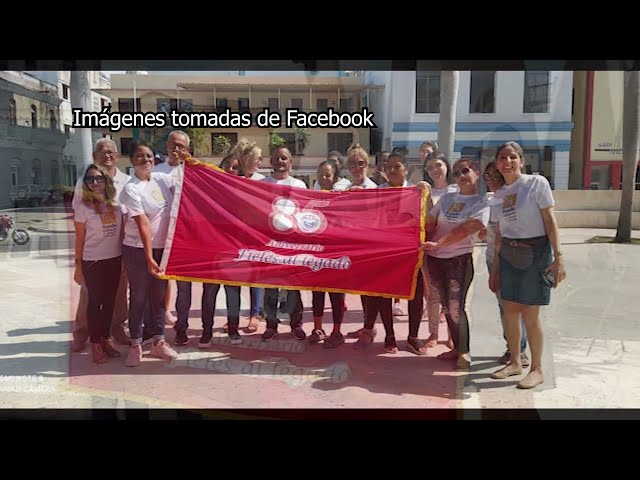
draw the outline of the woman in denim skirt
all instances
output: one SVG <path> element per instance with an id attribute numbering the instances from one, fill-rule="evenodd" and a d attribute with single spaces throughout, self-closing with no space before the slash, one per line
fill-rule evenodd
<path id="1" fill-rule="evenodd" d="M 499 258 L 490 275 L 490 289 L 501 294 L 508 348 L 511 354 L 509 363 L 491 376 L 495 379 L 503 379 L 524 373 L 520 353 L 520 338 L 521 334 L 520 317 L 524 318 L 532 357 L 529 374 L 516 386 L 527 389 L 540 385 L 544 380 L 541 362 L 543 347 L 543 332 L 539 316 L 540 306 L 549 305 L 551 288 L 555 288 L 566 276 L 563 263 L 558 228 L 554 212 L 554 200 L 549 182 L 544 176 L 523 174 L 524 156 L 521 146 L 515 142 L 508 142 L 498 147 L 496 154 L 496 165 L 506 184 L 494 194 L 491 204 L 498 218 L 498 228 L 496 234 L 496 254 Z"/>

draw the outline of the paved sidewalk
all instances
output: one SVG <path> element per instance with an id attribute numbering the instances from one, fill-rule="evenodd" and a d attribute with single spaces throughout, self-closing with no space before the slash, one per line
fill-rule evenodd
<path id="1" fill-rule="evenodd" d="M 382 351 L 383 328 L 379 320 L 377 342 L 366 351 L 354 351 L 350 341 L 337 349 L 329 350 L 292 339 L 287 325 L 282 325 L 278 338 L 264 345 L 259 334 L 244 335 L 244 345 L 230 346 L 220 328 L 225 322 L 224 290 L 219 291 L 215 342 L 210 350 L 198 350 L 200 285 L 194 286 L 191 319 L 192 345 L 178 348 L 179 358 L 171 364 L 145 357 L 142 367 L 126 368 L 120 358 L 101 365 L 92 364 L 89 353 L 70 354 L 69 349 L 78 288 L 72 281 L 73 246 L 69 216 L 63 212 L 48 212 L 27 246 L 0 245 L 2 266 L 0 308 L 5 313 L 0 332 L 0 407 L 53 408 L 173 407 L 178 408 L 459 408 L 632 407 L 640 404 L 640 305 L 636 300 L 640 274 L 640 247 L 632 245 L 590 244 L 584 242 L 595 235 L 613 235 L 612 231 L 573 229 L 561 230 L 569 279 L 552 295 L 552 304 L 544 310 L 546 384 L 531 392 L 514 389 L 518 378 L 501 381 L 490 380 L 489 374 L 500 366 L 495 361 L 505 351 L 496 302 L 488 288 L 483 246 L 478 247 L 475 257 L 476 273 L 470 303 L 473 364 L 469 372 L 455 371 L 450 363 L 433 358 L 446 349 L 443 345 L 431 350 L 427 357 L 419 357 L 404 350 L 408 327 L 406 316 L 398 318 L 395 324 L 400 353 L 393 355 Z M 360 298 L 350 294 L 343 332 L 358 329 L 362 323 Z M 303 292 L 305 331 L 311 333 L 312 325 L 310 292 Z M 328 298 L 324 324 L 330 330 L 331 316 Z M 248 288 L 243 288 L 243 307 L 248 306 Z M 422 324 L 420 338 L 427 338 L 426 321 Z M 445 325 L 441 324 L 441 340 L 446 339 Z M 173 331 L 168 329 L 168 339 L 173 340 Z"/>

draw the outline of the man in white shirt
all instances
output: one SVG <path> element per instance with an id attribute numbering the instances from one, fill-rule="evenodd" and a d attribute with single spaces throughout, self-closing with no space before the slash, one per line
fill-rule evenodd
<path id="1" fill-rule="evenodd" d="M 119 155 L 116 143 L 112 139 L 102 138 L 96 141 L 93 151 L 93 159 L 94 163 L 105 168 L 112 178 L 116 191 L 116 197 L 118 200 L 125 184 L 132 178 L 117 168 Z M 112 320 L 111 335 L 118 344 L 129 345 L 129 339 L 123 326 L 128 317 L 128 308 L 127 297 L 128 281 L 123 268 L 116 297 Z M 75 318 L 75 329 L 73 333 L 73 339 L 72 351 L 78 352 L 84 349 L 89 336 L 87 324 L 87 313 L 88 299 L 86 285 L 82 284 L 81 288 L 79 302 Z M 82 204 L 82 187 L 84 178 L 80 177 L 76 184 L 72 204 L 74 211 Z"/>
<path id="2" fill-rule="evenodd" d="M 192 282 L 176 281 L 177 286 L 176 307 L 178 320 L 170 313 L 171 283 L 167 287 L 166 299 L 167 325 L 173 325 L 176 332 L 175 344 L 181 346 L 187 345 L 189 341 L 187 334 L 192 295 Z M 175 175 L 181 163 L 181 159 L 190 149 L 190 137 L 184 131 L 175 130 L 169 133 L 166 144 L 167 155 L 166 161 L 153 167 L 152 172 L 157 172 Z M 215 297 L 213 293 L 212 284 L 203 284 L 203 298 L 202 307 L 203 333 L 199 346 L 207 347 L 211 345 L 214 310 L 210 307 L 215 306 Z M 146 331 L 143 335 L 143 340 L 150 338 L 150 334 Z M 148 308 L 145 314 L 145 320 L 149 315 Z"/>
<path id="3" fill-rule="evenodd" d="M 292 168 L 292 154 L 286 147 L 280 147 L 273 151 L 271 158 L 271 163 L 273 170 L 272 175 L 259 181 L 307 189 L 307 185 L 303 181 L 290 176 L 290 172 Z M 270 340 L 276 335 L 279 322 L 277 316 L 279 294 L 278 289 L 270 288 L 265 289 L 264 307 L 266 318 L 267 328 L 261 337 L 264 342 Z M 306 334 L 301 327 L 302 323 L 303 307 L 299 290 L 287 290 L 286 311 L 290 316 L 290 325 L 293 335 L 299 340 L 305 340 Z"/>

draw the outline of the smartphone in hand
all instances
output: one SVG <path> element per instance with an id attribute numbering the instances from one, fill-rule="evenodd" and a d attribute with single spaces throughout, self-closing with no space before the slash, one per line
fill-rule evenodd
<path id="1" fill-rule="evenodd" d="M 555 279 L 552 271 L 551 270 L 542 274 L 542 282 L 547 286 L 551 288 L 554 288 L 556 284 L 555 283 Z"/>

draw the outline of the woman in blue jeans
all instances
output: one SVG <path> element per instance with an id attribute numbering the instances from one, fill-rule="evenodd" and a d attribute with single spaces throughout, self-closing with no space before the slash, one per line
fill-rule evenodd
<path id="1" fill-rule="evenodd" d="M 262 151 L 255 142 L 247 142 L 238 149 L 239 153 L 239 162 L 240 166 L 238 175 L 254 180 L 260 180 L 265 177 L 257 171 L 262 163 Z M 259 327 L 259 322 L 264 316 L 263 308 L 265 291 L 264 288 L 250 287 L 250 296 L 251 300 L 249 325 L 245 328 L 248 333 L 253 333 L 257 331 Z"/>
<path id="2" fill-rule="evenodd" d="M 488 272 L 492 271 L 495 254 L 495 241 L 498 222 L 495 208 L 492 208 L 489 222 L 487 227 L 486 248 L 486 261 Z M 489 192 L 487 196 L 488 201 L 493 194 L 505 184 L 503 176 L 498 172 L 495 160 L 489 163 L 485 169 L 484 176 Z M 522 364 L 525 368 L 530 364 L 529 359 L 525 353 L 527 345 L 527 336 L 524 318 L 521 318 L 521 337 L 520 346 L 521 353 L 520 355 Z M 506 342 L 507 339 L 504 326 L 504 310 L 501 303 L 500 296 L 496 294 L 499 308 L 500 316 L 503 327 L 503 336 Z M 503 364 L 508 364 L 510 360 L 511 355 L 507 344 L 507 350 L 498 361 Z"/>

